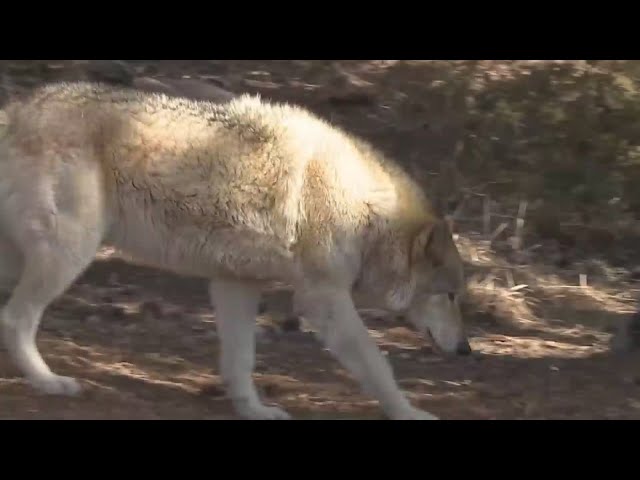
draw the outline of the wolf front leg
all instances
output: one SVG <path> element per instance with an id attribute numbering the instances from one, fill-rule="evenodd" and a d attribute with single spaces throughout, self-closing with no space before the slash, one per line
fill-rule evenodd
<path id="1" fill-rule="evenodd" d="M 303 291 L 297 292 L 296 306 L 314 327 L 318 335 L 337 359 L 355 378 L 360 384 L 364 392 L 377 399 L 387 416 L 394 420 L 437 420 L 435 416 L 412 406 L 397 385 L 390 365 L 369 334 L 353 303 L 349 290 L 326 285 L 307 285 Z"/>
<path id="2" fill-rule="evenodd" d="M 211 300 L 216 310 L 216 320 L 221 342 L 221 352 L 220 365 L 222 378 L 237 414 L 244 419 L 265 420 L 290 419 L 289 415 L 280 408 L 264 405 L 258 396 L 252 377 L 255 361 L 255 326 L 261 292 L 257 286 L 236 281 L 216 279 L 211 281 L 209 289 Z"/>

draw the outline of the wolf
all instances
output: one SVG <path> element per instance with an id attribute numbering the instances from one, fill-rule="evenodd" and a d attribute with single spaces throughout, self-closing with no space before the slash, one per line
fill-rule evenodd
<path id="1" fill-rule="evenodd" d="M 447 223 L 434 212 L 424 192 L 400 166 L 369 144 L 300 107 L 245 94 L 224 102 L 208 102 L 88 82 L 46 84 L 5 107 L 6 121 L 0 137 L 0 274 L 10 285 L 10 297 L 1 311 L 2 334 L 11 360 L 34 389 L 45 394 L 75 395 L 82 391 L 78 380 L 53 373 L 39 352 L 35 338 L 44 311 L 91 263 L 100 246 L 109 245 L 147 265 L 208 280 L 221 344 L 220 373 L 236 414 L 244 419 L 287 419 L 291 416 L 278 406 L 264 404 L 253 382 L 256 318 L 262 290 L 273 281 L 294 285 L 294 311 L 310 323 L 327 348 L 368 394 L 377 399 L 388 419 L 437 419 L 434 415 L 413 406 L 397 385 L 390 365 L 370 336 L 357 310 L 364 305 L 404 315 L 444 353 L 468 355 L 471 351 L 458 304 L 464 291 L 463 265 Z"/>

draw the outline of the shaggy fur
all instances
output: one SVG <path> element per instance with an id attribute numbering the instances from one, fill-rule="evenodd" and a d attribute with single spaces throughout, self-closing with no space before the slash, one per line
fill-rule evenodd
<path id="1" fill-rule="evenodd" d="M 76 394 L 81 388 L 76 380 L 54 374 L 39 354 L 35 339 L 42 312 L 88 267 L 100 245 L 111 244 L 138 262 L 209 279 L 222 344 L 220 370 L 238 415 L 255 419 L 288 418 L 283 409 L 263 405 L 252 382 L 255 319 L 263 285 L 274 280 L 294 285 L 296 310 L 310 321 L 331 351 L 371 395 L 378 399 L 390 419 L 436 418 L 411 406 L 396 384 L 390 367 L 368 334 L 352 299 L 405 314 L 446 352 L 469 352 L 455 296 L 463 289 L 462 264 L 446 224 L 435 217 L 423 192 L 401 169 L 367 144 L 298 107 L 268 103 L 257 97 L 243 96 L 221 105 L 86 83 L 48 85 L 7 108 L 8 123 L 0 140 L 0 275 L 10 281 L 12 295 L 1 313 L 5 343 L 15 363 L 35 389 L 52 394 Z"/>

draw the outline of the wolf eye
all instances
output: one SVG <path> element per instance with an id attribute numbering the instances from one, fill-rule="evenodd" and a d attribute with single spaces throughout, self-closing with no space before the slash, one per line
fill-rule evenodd
<path id="1" fill-rule="evenodd" d="M 455 298 L 455 294 L 453 293 L 448 293 L 448 297 L 451 302 L 454 302 Z"/>

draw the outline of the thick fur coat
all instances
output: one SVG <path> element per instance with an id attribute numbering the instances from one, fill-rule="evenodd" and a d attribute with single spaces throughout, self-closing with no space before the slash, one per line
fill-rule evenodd
<path id="1" fill-rule="evenodd" d="M 13 294 L 2 312 L 5 341 L 15 363 L 35 388 L 50 393 L 78 393 L 79 383 L 52 373 L 40 355 L 34 340 L 43 310 L 90 264 L 99 246 L 110 243 L 135 261 L 208 279 L 222 341 L 221 372 L 237 412 L 245 418 L 287 418 L 281 409 L 264 405 L 257 395 L 251 376 L 254 360 L 253 326 L 262 286 L 275 280 L 294 285 L 296 309 L 313 323 L 330 350 L 370 394 L 374 395 L 391 418 L 434 418 L 410 405 L 396 385 L 390 367 L 369 336 L 357 312 L 353 300 L 407 314 L 412 321 L 446 351 L 467 352 L 468 344 L 461 323 L 456 296 L 463 288 L 462 263 L 445 222 L 436 218 L 421 188 L 398 166 L 368 144 L 297 106 L 269 103 L 254 96 L 242 96 L 224 103 L 197 101 L 87 83 L 49 85 L 6 107 L 7 123 L 0 137 L 0 274 L 9 284 Z"/>

